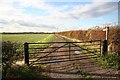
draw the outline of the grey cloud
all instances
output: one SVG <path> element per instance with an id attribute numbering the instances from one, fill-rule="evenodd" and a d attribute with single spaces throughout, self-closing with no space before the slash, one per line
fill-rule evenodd
<path id="1" fill-rule="evenodd" d="M 118 7 L 117 2 L 107 2 L 103 3 L 103 2 L 97 5 L 98 4 L 96 3 L 93 4 L 97 4 L 96 5 L 92 5 L 87 8 L 91 8 L 84 11 L 83 9 L 83 11 L 79 10 L 75 11 L 71 13 L 68 14 L 71 14 L 71 18 L 75 19 L 86 18 L 93 18 L 103 16 L 110 13 L 114 12 L 118 10 Z M 86 6 L 82 7 L 85 8 L 85 7 Z"/>
<path id="2" fill-rule="evenodd" d="M 49 25 L 40 24 L 31 22 L 18 21 L 16 22 L 23 26 L 35 27 L 48 28 L 56 28 L 56 27 Z"/>
<path id="3" fill-rule="evenodd" d="M 51 25 L 47 25 L 43 24 L 30 22 L 28 21 L 29 22 L 25 21 L 27 22 L 20 20 L 21 21 L 12 20 L 8 21 L 4 19 L 0 19 L 0 23 L 3 24 L 7 24 L 16 23 L 22 26 L 30 27 L 34 27 L 45 28 L 54 29 L 52 28 L 56 29 L 56 27 Z"/>

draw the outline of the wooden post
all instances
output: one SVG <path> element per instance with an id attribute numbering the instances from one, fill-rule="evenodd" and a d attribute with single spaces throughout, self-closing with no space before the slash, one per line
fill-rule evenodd
<path id="1" fill-rule="evenodd" d="M 106 28 L 102 30 L 106 32 L 105 36 L 105 40 L 108 40 L 109 28 L 110 27 L 106 27 Z"/>
<path id="2" fill-rule="evenodd" d="M 107 53 L 108 49 L 108 42 L 109 41 L 105 40 L 103 42 L 102 54 L 104 57 Z"/>
<path id="3" fill-rule="evenodd" d="M 110 27 L 106 27 L 106 40 L 108 40 L 109 28 Z"/>
<path id="4" fill-rule="evenodd" d="M 102 56 L 102 41 L 100 39 L 100 53 Z"/>
<path id="5" fill-rule="evenodd" d="M 109 27 L 105 27 L 107 28 L 102 30 L 105 31 L 106 31 L 106 37 L 104 41 L 103 40 L 103 44 L 102 55 L 105 56 L 107 54 L 108 50 L 108 37 L 109 31 Z"/>
<path id="6" fill-rule="evenodd" d="M 25 58 L 24 56 L 25 60 L 25 65 L 26 63 L 29 67 L 29 56 L 28 47 L 28 43 L 26 41 L 24 44 L 24 52 Z"/>

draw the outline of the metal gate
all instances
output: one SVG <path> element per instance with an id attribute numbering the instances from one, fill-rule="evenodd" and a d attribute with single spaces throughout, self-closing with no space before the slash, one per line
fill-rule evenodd
<path id="1" fill-rule="evenodd" d="M 44 64 L 54 63 L 63 62 L 72 61 L 79 60 L 81 59 L 80 54 L 89 53 L 96 54 L 100 56 L 101 54 L 101 40 L 93 40 L 95 41 L 90 41 L 74 42 L 49 42 L 33 43 L 24 43 L 25 63 L 25 64 L 29 65 Z"/>

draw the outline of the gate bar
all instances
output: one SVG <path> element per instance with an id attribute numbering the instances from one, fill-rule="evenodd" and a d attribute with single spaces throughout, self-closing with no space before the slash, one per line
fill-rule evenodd
<path id="1" fill-rule="evenodd" d="M 73 42 L 42 42 L 40 43 L 27 43 L 30 44 L 46 44 L 59 43 L 73 43 Z M 85 43 L 89 42 L 89 43 L 101 41 L 102 40 L 91 40 L 89 41 L 76 42 L 74 42 L 75 43 Z"/>

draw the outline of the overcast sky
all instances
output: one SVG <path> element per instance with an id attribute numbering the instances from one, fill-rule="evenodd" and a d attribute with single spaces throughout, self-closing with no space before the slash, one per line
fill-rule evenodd
<path id="1" fill-rule="evenodd" d="M 105 24 L 115 24 L 118 20 L 118 2 L 116 2 L 120 0 L 104 0 L 104 2 L 101 2 L 101 0 L 62 0 L 60 1 L 52 0 L 13 0 L 0 0 L 0 32 L 50 32 L 61 31 L 83 29 L 87 29 L 94 26 L 98 25 L 102 26 Z"/>

